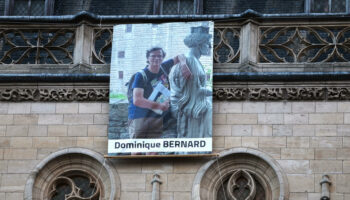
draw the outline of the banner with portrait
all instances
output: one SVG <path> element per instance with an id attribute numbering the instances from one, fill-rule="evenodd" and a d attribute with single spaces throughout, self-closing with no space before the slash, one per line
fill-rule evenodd
<path id="1" fill-rule="evenodd" d="M 110 77 L 110 89 L 108 143 L 108 156 L 123 155 L 157 155 L 188 154 L 207 154 L 212 152 L 212 117 L 213 61 L 212 57 L 213 47 L 213 22 L 207 21 L 197 22 L 165 23 L 161 24 L 126 24 L 114 26 L 113 31 L 112 53 Z"/>

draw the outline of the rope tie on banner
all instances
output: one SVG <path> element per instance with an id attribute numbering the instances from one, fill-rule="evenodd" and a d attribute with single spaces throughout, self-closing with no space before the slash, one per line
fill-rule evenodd
<path id="1" fill-rule="evenodd" d="M 225 200 L 227 200 L 226 193 L 225 195 L 225 190 L 223 181 L 223 177 L 221 171 L 219 161 L 219 156 L 216 156 L 216 161 L 219 174 L 219 175 L 221 182 L 222 187 L 222 191 L 224 195 Z"/>

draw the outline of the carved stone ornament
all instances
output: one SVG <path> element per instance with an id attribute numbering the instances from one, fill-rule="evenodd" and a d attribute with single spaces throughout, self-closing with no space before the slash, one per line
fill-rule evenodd
<path id="1" fill-rule="evenodd" d="M 290 100 L 294 101 L 301 100 L 350 100 L 350 88 L 337 87 L 331 88 L 317 87 L 303 87 L 285 88 L 280 87 L 276 88 L 214 88 L 213 95 L 214 99 L 224 101 L 224 100 L 231 101 L 242 101 L 246 100 L 255 101 L 261 101 L 268 100 L 272 101 L 277 100 Z"/>
<path id="2" fill-rule="evenodd" d="M 95 89 L 89 88 L 52 88 L 48 89 L 28 88 L 30 89 L 22 88 L 16 88 L 12 89 L 0 89 L 0 101 L 108 101 L 109 95 L 109 90 L 106 88 Z"/>

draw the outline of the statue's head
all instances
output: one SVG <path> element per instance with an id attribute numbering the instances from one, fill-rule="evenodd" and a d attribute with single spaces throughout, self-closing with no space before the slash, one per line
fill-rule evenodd
<path id="1" fill-rule="evenodd" d="M 191 27 L 191 34 L 187 36 L 184 40 L 184 43 L 187 47 L 192 48 L 198 48 L 199 52 L 200 50 L 201 55 L 210 55 L 210 53 L 211 45 L 210 40 L 212 36 L 213 35 L 209 34 L 209 27 L 201 26 L 197 26 L 199 27 Z"/>

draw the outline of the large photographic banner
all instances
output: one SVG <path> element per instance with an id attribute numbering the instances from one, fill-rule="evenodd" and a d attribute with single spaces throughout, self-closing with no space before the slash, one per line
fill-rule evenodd
<path id="1" fill-rule="evenodd" d="M 110 106 L 108 136 L 108 155 L 112 156 L 119 155 L 160 155 L 183 154 L 207 154 L 212 152 L 212 83 L 213 61 L 212 57 L 213 47 L 213 21 L 198 22 L 151 24 L 126 24 L 114 26 L 112 48 L 112 56 L 110 76 Z"/>

